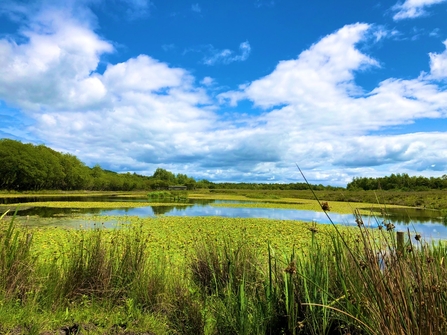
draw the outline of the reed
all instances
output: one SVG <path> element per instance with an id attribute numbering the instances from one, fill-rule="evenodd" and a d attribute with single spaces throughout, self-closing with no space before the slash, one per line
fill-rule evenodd
<path id="1" fill-rule="evenodd" d="M 15 214 L 6 227 L 0 226 L 0 291 L 6 299 L 13 297 L 21 301 L 26 299 L 27 288 L 31 285 L 33 267 L 32 265 L 34 261 L 33 257 L 30 253 L 30 249 L 33 237 L 32 233 L 26 230 L 17 229 L 14 223 Z M 0 218 L 0 223 L 8 212 L 7 210 Z"/>

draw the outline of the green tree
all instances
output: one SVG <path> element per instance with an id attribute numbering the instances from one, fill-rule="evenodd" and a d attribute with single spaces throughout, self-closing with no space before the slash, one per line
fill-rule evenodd
<path id="1" fill-rule="evenodd" d="M 171 185 L 175 184 L 176 182 L 176 178 L 174 174 L 173 173 L 161 168 L 157 168 L 153 175 L 154 180 L 155 179 L 158 179 L 166 182 Z"/>

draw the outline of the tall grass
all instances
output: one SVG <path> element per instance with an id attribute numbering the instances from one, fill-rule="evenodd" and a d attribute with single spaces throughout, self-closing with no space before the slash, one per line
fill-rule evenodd
<path id="1" fill-rule="evenodd" d="M 447 271 L 445 263 L 447 248 L 443 242 L 429 244 L 408 234 L 406 243 L 402 248 L 398 247 L 393 226 L 384 224 L 381 230 L 371 230 L 357 217 L 358 228 L 351 231 L 334 231 L 326 235 L 316 226 L 311 227 L 311 242 L 307 248 L 294 248 L 290 254 L 284 254 L 267 245 L 262 250 L 254 249 L 245 235 L 236 240 L 217 241 L 206 237 L 188 251 L 182 267 L 167 257 L 148 248 L 151 237 L 140 223 L 109 230 L 101 227 L 64 231 L 59 240 L 59 245 L 49 257 L 39 252 L 39 245 L 34 245 L 31 231 L 15 225 L 13 217 L 9 222 L 2 217 L 0 232 L 0 315 L 11 315 L 9 329 L 3 324 L 0 332 L 10 332 L 18 327 L 27 331 L 55 330 L 68 325 L 104 327 L 96 333 L 112 332 L 112 328 L 148 331 L 141 321 L 151 315 L 159 325 L 149 330 L 156 334 L 442 334 L 447 333 Z M 45 312 L 60 316 L 56 321 L 42 321 L 40 315 Z M 104 320 L 91 321 L 87 315 L 102 315 Z"/>
<path id="2" fill-rule="evenodd" d="M 4 298 L 8 299 L 13 297 L 21 300 L 25 299 L 28 287 L 31 283 L 32 277 L 32 271 L 33 257 L 30 253 L 30 248 L 32 241 L 32 234 L 25 230 L 18 230 L 15 225 L 14 216 L 6 227 L 0 227 L 0 291 Z M 8 212 L 6 212 L 0 216 L 0 222 L 5 217 Z"/>

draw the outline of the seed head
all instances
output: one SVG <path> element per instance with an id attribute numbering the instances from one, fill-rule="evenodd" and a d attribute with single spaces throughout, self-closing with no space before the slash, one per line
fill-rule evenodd
<path id="1" fill-rule="evenodd" d="M 321 208 L 325 211 L 330 211 L 330 208 L 328 202 L 324 202 L 321 204 Z"/>
<path id="2" fill-rule="evenodd" d="M 290 274 L 291 275 L 296 273 L 296 266 L 294 261 L 292 261 L 292 263 L 291 261 L 285 270 L 284 270 L 285 272 Z"/>

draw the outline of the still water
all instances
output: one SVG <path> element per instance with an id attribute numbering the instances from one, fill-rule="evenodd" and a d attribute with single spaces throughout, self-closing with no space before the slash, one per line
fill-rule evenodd
<path id="1" fill-rule="evenodd" d="M 80 218 L 74 221 L 70 217 L 79 216 L 87 218 L 92 215 L 107 216 L 127 216 L 154 217 L 159 215 L 174 216 L 210 216 L 252 218 L 264 218 L 280 220 L 295 220 L 327 224 L 332 223 L 356 226 L 354 215 L 350 214 L 341 214 L 329 212 L 329 217 L 323 212 L 268 208 L 244 208 L 230 207 L 235 203 L 257 203 L 252 201 L 196 200 L 189 200 L 188 203 L 175 206 L 149 206 L 136 208 L 116 209 L 78 209 L 35 207 L 23 208 L 16 213 L 22 217 L 30 216 L 37 225 L 40 218 L 58 218 L 59 225 L 78 223 Z M 375 227 L 385 219 L 395 225 L 397 230 L 404 231 L 418 232 L 428 239 L 447 239 L 447 226 L 443 224 L 445 220 L 438 211 L 407 209 L 388 209 L 385 217 L 378 213 L 374 216 L 367 216 L 363 217 L 365 225 Z M 21 202 L 50 201 L 86 201 L 90 202 L 99 201 L 134 201 L 149 202 L 144 198 L 105 197 L 56 197 L 8 198 L 0 199 L 0 203 L 17 204 Z M 229 207 L 213 206 L 213 204 L 228 205 Z"/>

